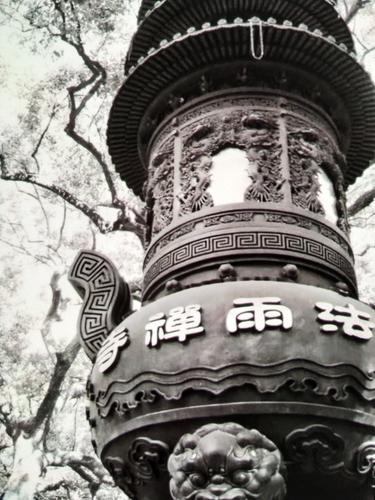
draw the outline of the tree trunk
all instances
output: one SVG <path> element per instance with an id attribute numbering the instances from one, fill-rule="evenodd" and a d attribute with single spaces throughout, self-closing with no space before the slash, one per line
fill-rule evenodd
<path id="1" fill-rule="evenodd" d="M 15 453 L 13 470 L 5 489 L 5 494 L 2 500 L 33 500 L 39 480 L 43 473 L 44 469 L 44 454 L 40 448 L 41 440 L 41 432 L 27 439 L 22 431 L 14 443 L 15 449 Z"/>

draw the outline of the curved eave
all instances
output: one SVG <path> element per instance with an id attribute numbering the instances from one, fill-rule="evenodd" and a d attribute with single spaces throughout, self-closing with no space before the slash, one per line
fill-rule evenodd
<path id="1" fill-rule="evenodd" d="M 142 164 L 138 149 L 138 131 L 141 120 L 146 110 L 160 92 L 179 79 L 198 69 L 217 63 L 230 61 L 234 59 L 253 60 L 250 54 L 249 25 L 244 23 L 207 28 L 183 35 L 150 52 L 138 65 L 130 70 L 130 74 L 117 94 L 109 116 L 108 137 L 109 151 L 117 170 L 130 188 L 138 195 L 142 195 L 142 187 L 147 175 L 146 168 Z M 351 125 L 351 142 L 347 153 L 348 167 L 346 174 L 346 182 L 351 184 L 373 160 L 375 145 L 375 98 L 374 87 L 369 76 L 350 54 L 344 48 L 316 33 L 293 27 L 266 24 L 264 28 L 264 61 L 288 64 L 311 73 L 324 80 L 343 101 L 349 114 Z"/>
<path id="2" fill-rule="evenodd" d="M 311 30 L 318 29 L 322 30 L 325 36 L 334 36 L 339 42 L 347 45 L 349 50 L 353 50 L 353 41 L 348 27 L 330 0 L 290 0 L 286 1 L 240 0 L 233 2 L 224 2 L 216 0 L 202 0 L 198 2 L 194 0 L 145 0 L 142 4 L 138 15 L 139 26 L 134 47 L 134 53 L 131 57 L 133 61 L 142 55 L 141 51 L 142 47 L 147 50 L 147 45 L 162 34 L 161 41 L 163 36 L 168 36 L 168 28 L 172 29 L 184 31 L 191 25 L 198 29 L 204 22 L 211 21 L 211 16 L 217 19 L 228 16 L 237 17 L 244 15 L 248 17 L 257 16 L 264 18 L 271 17 L 276 18 L 279 23 L 286 19 L 297 25 L 306 24 Z"/>

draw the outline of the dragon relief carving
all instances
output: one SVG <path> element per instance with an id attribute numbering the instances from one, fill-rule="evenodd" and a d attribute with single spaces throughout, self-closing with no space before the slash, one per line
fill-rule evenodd
<path id="1" fill-rule="evenodd" d="M 244 196 L 245 200 L 253 200 L 261 202 L 279 202 L 283 200 L 283 195 L 280 190 L 285 180 L 281 177 L 279 164 L 280 152 L 280 148 L 273 152 L 268 149 L 251 148 L 247 153 L 247 157 L 249 162 L 248 175 L 252 182 L 246 190 Z"/>
<path id="2" fill-rule="evenodd" d="M 171 476 L 170 489 L 173 500 L 253 500 L 261 498 L 263 500 L 282 500 L 286 493 L 283 462 L 280 452 L 272 442 L 256 430 L 249 430 L 235 423 L 209 424 L 202 427 L 193 434 L 186 434 L 180 439 L 168 461 L 168 469 Z"/>
<path id="3" fill-rule="evenodd" d="M 336 178 L 334 183 L 334 187 L 336 198 L 336 206 L 338 217 L 337 225 L 340 229 L 346 233 L 349 233 L 350 229 L 348 218 L 346 199 L 346 196 L 342 171 L 337 165 L 341 164 L 343 169 L 346 170 L 346 162 L 344 156 L 338 151 L 334 156 L 337 162 L 333 164 L 334 170 L 336 174 Z"/>
<path id="4" fill-rule="evenodd" d="M 338 219 L 337 226 L 346 233 L 349 229 L 346 208 L 343 173 L 346 168 L 345 158 L 334 143 L 327 138 L 325 134 L 321 134 L 318 129 L 296 118 L 288 117 L 288 148 L 290 171 L 290 177 L 293 203 L 302 208 L 325 216 L 325 210 L 319 198 L 321 187 L 318 175 L 320 171 L 326 172 L 332 183 L 336 199 L 336 207 Z"/>
<path id="5" fill-rule="evenodd" d="M 318 178 L 319 168 L 322 161 L 322 152 L 320 148 L 318 132 L 314 129 L 306 127 L 296 129 L 289 131 L 288 138 L 288 145 L 290 172 L 290 177 L 293 203 L 301 208 L 305 209 L 318 214 L 325 215 L 325 211 L 319 199 L 319 195 L 321 186 Z"/>
<path id="6" fill-rule="evenodd" d="M 182 179 L 182 183 L 187 185 L 183 191 L 177 195 L 181 204 L 180 213 L 185 214 L 198 211 L 205 207 L 213 206 L 213 200 L 211 195 L 207 192 L 211 179 L 211 175 L 209 171 L 212 165 L 212 160 L 209 156 L 203 155 L 198 157 L 197 161 L 193 161 L 190 165 L 191 170 L 188 175 L 185 174 Z"/>
<path id="7" fill-rule="evenodd" d="M 246 151 L 248 162 L 248 174 L 251 182 L 244 194 L 244 200 L 281 202 L 283 196 L 280 190 L 283 183 L 280 164 L 281 146 L 278 141 L 278 127 L 275 114 L 269 112 L 241 111 L 235 111 L 230 113 L 218 114 L 204 119 L 185 128 L 182 157 L 180 165 L 181 175 L 181 190 L 178 196 L 180 203 L 180 215 L 198 211 L 205 207 L 213 205 L 213 200 L 209 190 L 213 160 L 213 155 L 228 147 L 235 147 Z"/>
<path id="8" fill-rule="evenodd" d="M 145 195 L 147 215 L 147 225 L 149 229 L 149 233 L 146 238 L 149 242 L 151 236 L 150 231 L 150 227 L 153 235 L 157 234 L 165 227 L 171 223 L 173 216 L 173 201 L 174 195 L 173 190 L 174 168 L 174 144 L 172 138 L 163 147 L 152 160 L 149 172 L 149 176 L 145 186 Z"/>

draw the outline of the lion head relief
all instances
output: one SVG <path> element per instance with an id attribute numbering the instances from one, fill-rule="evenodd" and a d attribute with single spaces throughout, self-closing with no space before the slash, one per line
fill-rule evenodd
<path id="1" fill-rule="evenodd" d="M 256 430 L 248 430 L 240 425 L 232 423 L 204 425 L 193 434 L 186 434 L 179 441 L 169 459 L 168 468 L 171 475 L 170 485 L 172 497 L 177 500 L 282 500 L 286 493 L 285 483 L 283 473 L 284 468 L 280 452 L 272 442 Z"/>

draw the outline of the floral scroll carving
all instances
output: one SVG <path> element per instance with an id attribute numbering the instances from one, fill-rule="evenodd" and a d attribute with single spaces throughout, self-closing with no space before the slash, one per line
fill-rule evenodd
<path id="1" fill-rule="evenodd" d="M 168 462 L 168 468 L 172 478 L 170 484 L 171 494 L 174 500 L 209 500 L 213 499 L 220 500 L 263 498 L 261 500 L 282 500 L 286 493 L 284 474 L 284 466 L 280 452 L 272 442 L 256 430 L 248 430 L 240 425 L 232 423 L 204 425 L 193 434 L 186 434 L 179 441 Z"/>
<path id="2" fill-rule="evenodd" d="M 253 183 L 246 189 L 244 196 L 245 200 L 253 200 L 261 202 L 279 202 L 282 200 L 283 196 L 280 190 L 284 180 L 281 177 L 278 163 L 279 155 L 279 151 L 273 153 L 267 149 L 262 149 L 258 152 L 256 148 L 252 148 L 247 154 L 250 165 L 254 167 L 252 171 L 250 166 L 249 169 L 248 174 Z"/>
<path id="3" fill-rule="evenodd" d="M 121 456 L 108 456 L 104 461 L 105 466 L 113 478 L 117 486 L 130 498 L 136 500 L 137 496 L 137 488 L 142 485 L 159 477 L 162 472 L 167 471 L 167 463 L 169 455 L 169 447 L 163 442 L 144 437 L 135 439 L 128 453 L 128 460 L 125 461 Z"/>
<path id="4" fill-rule="evenodd" d="M 344 458 L 347 452 L 344 439 L 329 427 L 324 425 L 312 425 L 306 428 L 295 430 L 287 436 L 285 441 L 286 455 L 286 459 L 301 463 L 309 464 L 313 464 L 317 470 L 324 474 L 329 474 L 338 473 L 345 477 L 357 482 L 362 483 L 368 480 L 375 489 L 375 441 L 370 441 L 364 442 L 357 450 L 349 464 L 345 462 Z"/>
<path id="5" fill-rule="evenodd" d="M 332 182 L 336 199 L 336 206 L 338 218 L 337 225 L 343 232 L 348 232 L 349 228 L 347 218 L 345 193 L 344 188 L 343 172 L 346 168 L 345 158 L 334 143 L 312 125 L 294 117 L 288 117 L 288 148 L 290 171 L 290 177 L 293 203 L 299 207 L 315 213 L 325 215 L 325 211 L 319 199 L 321 188 L 318 176 L 320 170 L 324 171 Z"/>
<path id="6" fill-rule="evenodd" d="M 286 437 L 285 445 L 288 458 L 296 462 L 305 463 L 313 463 L 317 469 L 324 473 L 331 473 L 339 470 L 344 471 L 343 456 L 345 447 L 345 443 L 342 437 L 334 432 L 328 427 L 324 425 L 312 425 L 306 428 L 294 431 Z"/>
<path id="7" fill-rule="evenodd" d="M 242 105 L 242 109 L 222 110 L 216 108 L 193 110 L 190 123 L 182 121 L 181 140 L 180 185 L 175 193 L 174 186 L 176 175 L 174 171 L 175 154 L 174 149 L 174 138 L 170 136 L 161 146 L 152 160 L 149 170 L 149 178 L 145 187 L 145 195 L 148 217 L 148 224 L 154 236 L 172 222 L 173 214 L 186 215 L 214 205 L 214 200 L 210 190 L 214 168 L 215 155 L 227 148 L 235 148 L 246 152 L 248 185 L 243 188 L 243 200 L 264 203 L 280 203 L 284 200 L 285 180 L 281 165 L 282 151 L 280 136 L 279 110 L 273 102 L 257 99 L 259 102 L 245 106 L 240 99 L 226 102 L 229 106 Z M 320 174 L 324 171 L 332 183 L 336 200 L 337 225 L 342 231 L 348 232 L 343 175 L 346 167 L 344 158 L 337 146 L 326 133 L 322 133 L 320 123 L 313 121 L 311 117 L 299 117 L 291 115 L 299 110 L 287 111 L 286 123 L 291 197 L 294 205 L 298 207 L 316 214 L 325 215 L 325 211 L 321 198 Z M 270 108 L 267 110 L 256 109 L 261 105 Z"/>
<path id="8" fill-rule="evenodd" d="M 135 471 L 136 475 L 143 480 L 151 480 L 158 476 L 162 470 L 167 470 L 167 463 L 169 455 L 169 447 L 164 442 L 152 440 L 148 438 L 144 437 L 135 440 L 129 453 L 129 459 L 131 464 Z"/>
<path id="9" fill-rule="evenodd" d="M 375 442 L 373 441 L 366 442 L 359 448 L 357 458 L 357 468 L 359 473 L 366 475 L 371 475 L 371 483 L 373 488 L 375 488 Z"/>
<path id="10" fill-rule="evenodd" d="M 186 86 L 186 81 L 175 93 L 166 95 L 160 108 L 148 118 L 144 132 L 143 142 L 147 143 L 153 132 L 161 122 L 182 105 L 191 102 L 199 96 L 232 88 L 250 87 L 276 90 L 290 93 L 314 103 L 321 108 L 330 116 L 334 116 L 339 107 L 339 103 L 326 100 L 322 98 L 324 94 L 324 86 L 320 81 L 312 82 L 310 78 L 307 82 L 301 81 L 300 75 L 290 70 L 272 71 L 265 68 L 260 72 L 260 68 L 250 64 L 242 66 L 234 65 L 226 67 L 225 75 L 221 70 L 220 75 L 214 69 L 195 77 Z"/>

